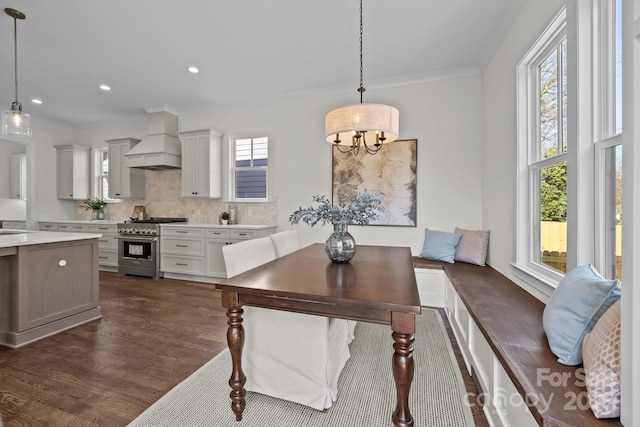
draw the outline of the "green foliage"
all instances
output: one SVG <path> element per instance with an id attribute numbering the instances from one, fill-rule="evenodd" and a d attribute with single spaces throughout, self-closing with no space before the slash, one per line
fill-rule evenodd
<path id="1" fill-rule="evenodd" d="M 566 221 L 567 199 L 567 164 L 565 160 L 548 166 L 541 170 L 541 221 Z M 555 154 L 555 147 L 544 157 L 550 157 Z"/>
<path id="2" fill-rule="evenodd" d="M 378 191 L 369 192 L 366 190 L 362 193 L 352 198 L 342 194 L 338 195 L 339 201 L 338 206 L 333 205 L 326 196 L 313 196 L 313 201 L 319 204 L 317 207 L 300 208 L 291 214 L 289 220 L 291 224 L 296 224 L 300 221 L 313 227 L 316 223 L 321 222 L 323 226 L 327 223 L 339 223 L 365 225 L 378 218 L 380 213 L 385 209 L 381 206 L 384 195 Z"/>
<path id="3" fill-rule="evenodd" d="M 106 206 L 106 202 L 98 198 L 89 198 L 83 202 L 83 207 L 87 210 L 101 210 Z"/>

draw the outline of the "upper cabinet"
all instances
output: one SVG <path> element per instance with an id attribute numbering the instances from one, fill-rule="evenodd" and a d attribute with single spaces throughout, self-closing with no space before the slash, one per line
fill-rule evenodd
<path id="1" fill-rule="evenodd" d="M 10 161 L 11 170 L 10 181 L 10 197 L 14 199 L 19 199 L 26 200 L 26 183 L 27 179 L 26 168 L 26 154 L 12 154 Z"/>
<path id="2" fill-rule="evenodd" d="M 196 131 L 180 132 L 179 137 L 182 144 L 182 196 L 198 198 L 220 198 L 222 194 L 222 133 L 214 129 L 205 129 Z"/>
<path id="3" fill-rule="evenodd" d="M 55 146 L 57 153 L 57 199 L 80 200 L 85 200 L 89 197 L 90 191 L 91 150 L 89 146 L 75 145 L 67 145 Z"/>
<path id="4" fill-rule="evenodd" d="M 125 154 L 139 143 L 140 139 L 128 138 L 116 139 L 106 141 L 108 145 L 109 171 L 108 173 L 109 193 L 109 197 L 114 199 L 129 198 L 145 198 L 145 170 L 141 169 L 127 167 L 125 161 Z"/>

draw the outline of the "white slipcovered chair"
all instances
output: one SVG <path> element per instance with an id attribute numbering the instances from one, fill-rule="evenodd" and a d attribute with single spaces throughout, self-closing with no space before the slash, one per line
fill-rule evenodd
<path id="1" fill-rule="evenodd" d="M 285 230 L 287 231 L 278 232 L 270 235 L 273 244 L 278 258 L 302 248 L 299 234 L 297 230 Z M 355 337 L 355 328 L 357 321 L 347 320 L 348 336 L 348 343 L 351 343 Z"/>
<path id="2" fill-rule="evenodd" d="M 349 332 L 347 322 L 341 319 L 332 319 L 326 317 L 244 306 L 243 323 L 245 331 L 245 340 L 242 357 L 242 367 L 247 379 L 244 389 L 295 402 L 321 410 L 330 407 L 337 398 L 337 384 L 339 375 L 350 356 L 348 345 Z M 271 238 L 266 237 L 246 241 L 222 247 L 228 277 L 234 276 L 276 259 L 276 252 Z"/>
<path id="3" fill-rule="evenodd" d="M 271 239 L 275 249 L 276 255 L 278 258 L 302 248 L 299 234 L 297 230 L 287 230 L 285 231 L 279 232 L 272 234 L 269 236 Z"/>

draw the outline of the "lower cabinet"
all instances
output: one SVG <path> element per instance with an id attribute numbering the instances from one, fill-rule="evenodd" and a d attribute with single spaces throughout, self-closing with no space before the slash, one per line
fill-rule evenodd
<path id="1" fill-rule="evenodd" d="M 117 224 L 89 224 L 87 227 L 87 232 L 92 233 L 97 233 L 102 234 L 102 237 L 98 239 L 99 245 L 98 262 L 100 268 L 109 267 L 117 269 L 118 265 L 118 252 L 117 229 Z"/>
<path id="2" fill-rule="evenodd" d="M 202 279 L 218 277 L 227 278 L 222 251 L 222 247 L 245 240 L 267 236 L 275 232 L 276 227 L 241 228 L 236 226 L 208 226 L 174 225 L 162 225 L 160 248 L 161 270 L 165 273 L 165 277 L 182 278 L 181 275 L 196 276 Z M 191 277 L 183 277 L 187 280 Z"/>
<path id="3" fill-rule="evenodd" d="M 116 223 L 99 223 L 87 224 L 87 222 L 73 222 L 67 221 L 65 222 L 40 222 L 39 227 L 40 231 L 51 231 L 76 232 L 102 234 L 102 237 L 98 239 L 98 262 L 99 268 L 104 270 L 115 271 L 118 265 L 117 231 L 117 227 Z"/>

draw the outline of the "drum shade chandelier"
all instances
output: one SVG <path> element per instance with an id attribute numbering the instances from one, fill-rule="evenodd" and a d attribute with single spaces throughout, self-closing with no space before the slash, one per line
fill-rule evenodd
<path id="1" fill-rule="evenodd" d="M 397 139 L 399 131 L 399 112 L 397 108 L 388 105 L 380 104 L 363 103 L 363 94 L 366 90 L 363 85 L 363 1 L 360 0 L 360 24 L 359 49 L 360 55 L 360 86 L 357 90 L 360 94 L 360 104 L 348 105 L 331 110 L 325 115 L 325 135 L 326 141 L 333 144 L 340 152 L 357 154 L 362 146 L 367 154 L 376 154 L 382 147 L 384 142 L 392 142 Z M 351 135 L 351 144 L 341 145 L 343 136 Z M 367 142 L 366 136 L 375 134 L 375 142 Z"/>
<path id="2" fill-rule="evenodd" d="M 2 111 L 2 124 L 1 135 L 22 136 L 32 137 L 31 120 L 30 115 L 22 111 L 22 106 L 18 99 L 18 76 L 17 53 L 17 19 L 22 20 L 26 18 L 25 14 L 17 10 L 10 8 L 5 8 L 5 13 L 14 19 L 14 62 L 15 66 L 14 70 L 15 80 L 15 100 L 11 105 L 11 109 L 7 111 Z"/>

